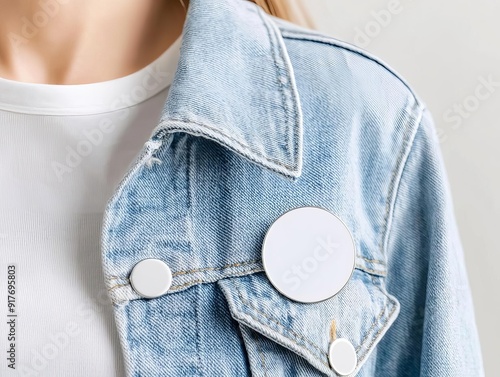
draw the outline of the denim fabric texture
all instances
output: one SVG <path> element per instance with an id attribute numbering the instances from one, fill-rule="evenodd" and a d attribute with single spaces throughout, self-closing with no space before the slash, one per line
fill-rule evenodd
<path id="1" fill-rule="evenodd" d="M 191 376 L 338 376 L 327 362 L 331 323 L 335 320 L 337 336 L 348 339 L 357 351 L 358 363 L 352 376 L 480 376 L 484 374 L 469 287 L 448 184 L 431 115 L 409 86 L 390 67 L 365 51 L 322 34 L 267 15 L 254 4 L 243 0 L 190 0 L 179 64 L 159 123 L 107 203 L 102 232 L 102 262 L 107 288 L 113 305 L 128 377 Z M 352 232 L 356 247 L 356 267 L 348 283 L 337 295 L 325 301 L 311 304 L 294 302 L 279 293 L 268 280 L 262 266 L 261 249 L 266 230 L 282 213 L 301 206 L 323 207 L 338 216 Z M 167 294 L 150 300 L 137 295 L 130 285 L 129 276 L 134 265 L 145 258 L 161 259 L 172 269 L 173 283 Z"/>

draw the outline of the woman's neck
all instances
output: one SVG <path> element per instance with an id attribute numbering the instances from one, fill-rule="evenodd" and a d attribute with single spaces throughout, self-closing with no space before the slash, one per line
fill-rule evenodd
<path id="1" fill-rule="evenodd" d="M 0 0 L 0 77 L 20 81 L 53 84 L 79 84 L 104 81 L 124 76 L 144 67 L 155 59 L 172 44 L 181 33 L 186 12 L 180 0 L 143 0 L 139 1 L 103 0 Z"/>

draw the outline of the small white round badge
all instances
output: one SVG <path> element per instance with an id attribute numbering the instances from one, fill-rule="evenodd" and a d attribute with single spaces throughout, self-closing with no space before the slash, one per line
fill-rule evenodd
<path id="1" fill-rule="evenodd" d="M 301 207 L 289 211 L 278 218 L 268 230 L 263 243 L 262 256 L 265 273 L 274 287 L 285 296 L 295 301 L 305 303 L 313 303 L 323 301 L 337 294 L 348 281 L 353 271 L 355 263 L 355 247 L 353 239 L 348 229 L 340 219 L 327 210 L 316 207 Z"/>
<path id="2" fill-rule="evenodd" d="M 352 374 L 356 368 L 357 364 L 357 357 L 356 352 L 352 344 L 348 340 L 343 338 L 335 339 L 330 345 L 329 350 L 329 361 L 331 366 L 335 371 L 338 375 L 345 376 Z"/>
<path id="3" fill-rule="evenodd" d="M 149 258 L 139 261 L 133 268 L 129 278 L 132 288 L 141 296 L 147 298 L 156 298 L 166 293 L 170 288 L 172 281 L 172 274 L 168 265 L 159 259 Z"/>

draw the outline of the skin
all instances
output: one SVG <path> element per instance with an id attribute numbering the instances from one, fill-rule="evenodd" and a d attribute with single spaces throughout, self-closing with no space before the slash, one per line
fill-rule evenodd
<path id="1" fill-rule="evenodd" d="M 68 84 L 83 84 L 110 80 L 128 75 L 146 66 L 160 56 L 176 39 L 181 33 L 187 11 L 180 0 L 148 0 L 134 1 L 112 0 L 0 0 L 0 77 L 7 79 L 25 82 L 63 85 Z M 52 11 L 48 11 L 42 7 L 42 3 L 53 3 Z M 32 28 L 26 27 L 28 20 Z"/>

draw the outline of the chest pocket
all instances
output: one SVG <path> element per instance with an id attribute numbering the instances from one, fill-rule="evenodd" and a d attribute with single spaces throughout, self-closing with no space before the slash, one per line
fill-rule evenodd
<path id="1" fill-rule="evenodd" d="M 349 281 L 339 293 L 330 299 L 318 303 L 306 304 L 293 301 L 280 294 L 271 284 L 264 272 L 221 280 L 217 281 L 227 300 L 232 316 L 239 323 L 250 364 L 252 376 L 338 376 L 329 364 L 328 351 L 332 335 L 331 331 L 333 321 L 337 338 L 347 338 L 355 348 L 357 359 L 357 366 L 351 376 L 357 375 L 374 348 L 397 317 L 399 312 L 399 303 L 396 298 L 387 293 L 383 285 L 384 270 L 367 268 L 365 259 L 357 258 L 356 267 Z"/>

